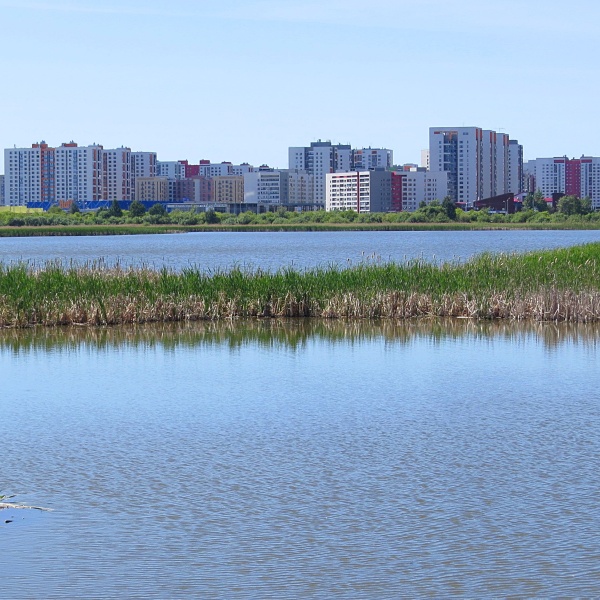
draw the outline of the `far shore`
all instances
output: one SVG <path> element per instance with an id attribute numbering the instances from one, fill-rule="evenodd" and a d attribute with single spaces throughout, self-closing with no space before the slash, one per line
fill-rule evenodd
<path id="1" fill-rule="evenodd" d="M 527 230 L 600 230 L 600 222 L 580 222 L 566 221 L 543 223 L 536 222 L 516 223 L 504 222 L 500 223 L 480 222 L 461 223 L 457 222 L 441 223 L 313 223 L 273 224 L 210 224 L 194 225 L 172 224 L 132 224 L 74 225 L 8 226 L 0 226 L 0 237 L 74 236 L 138 235 L 143 234 L 162 234 L 200 232 L 206 233 L 213 232 L 322 232 L 345 231 L 486 231 Z"/>

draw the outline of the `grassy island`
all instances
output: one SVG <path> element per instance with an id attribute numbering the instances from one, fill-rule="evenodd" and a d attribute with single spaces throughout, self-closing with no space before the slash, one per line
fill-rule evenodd
<path id="1" fill-rule="evenodd" d="M 600 320 L 600 243 L 571 248 L 514 255 L 483 254 L 465 263 L 433 264 L 419 260 L 406 263 L 368 263 L 347 269 L 321 268 L 302 272 L 286 269 L 274 273 L 236 268 L 208 274 L 199 268 L 186 268 L 181 273 L 163 269 L 108 267 L 100 263 L 81 266 L 48 263 L 40 267 L 25 263 L 0 265 L 0 327 L 89 325 L 96 326 L 139 323 L 227 319 L 241 317 L 309 317 L 363 319 L 368 318 L 407 319 L 421 317 L 455 317 L 481 319 L 592 322 Z"/>

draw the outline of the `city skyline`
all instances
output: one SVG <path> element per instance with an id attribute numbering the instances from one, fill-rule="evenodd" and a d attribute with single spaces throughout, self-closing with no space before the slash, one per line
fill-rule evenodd
<path id="1" fill-rule="evenodd" d="M 227 4 L 184 0 L 165 5 L 156 1 L 108 0 L 102 2 L 55 0 L 0 0 L 0 19 L 3 24 L 0 59 L 6 90 L 0 98 L 0 147 L 26 147 L 32 140 L 98 142 L 114 149 L 126 143 L 138 151 L 156 151 L 163 160 L 201 160 L 265 163 L 282 169 L 287 163 L 287 148 L 317 139 L 393 149 L 397 163 L 419 162 L 420 150 L 428 146 L 428 127 L 444 123 L 510 132 L 525 148 L 525 157 L 600 155 L 600 144 L 590 123 L 589 101 L 598 86 L 591 60 L 600 7 L 589 0 L 564 9 L 564 3 L 479 2 L 464 0 L 448 5 L 437 0 L 414 2 L 375 0 L 367 4 L 353 0 L 322 2 L 300 0 L 290 5 L 272 1 L 233 0 Z"/>

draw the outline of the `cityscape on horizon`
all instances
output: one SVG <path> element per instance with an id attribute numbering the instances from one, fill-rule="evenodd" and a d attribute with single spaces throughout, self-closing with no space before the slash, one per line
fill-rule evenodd
<path id="1" fill-rule="evenodd" d="M 4 150 L 5 175 L 0 175 L 0 206 L 48 209 L 52 204 L 67 209 L 74 203 L 84 210 L 93 210 L 115 201 L 127 208 L 135 199 L 147 204 L 162 203 L 168 208 L 212 208 L 236 213 L 246 210 L 265 211 L 280 206 L 295 210 L 355 210 L 359 212 L 387 212 L 414 211 L 421 205 L 448 198 L 465 209 L 486 205 L 485 201 L 499 198 L 508 207 L 506 195 L 518 203 L 526 193 L 540 192 L 547 198 L 561 194 L 590 198 L 593 210 L 600 209 L 600 157 L 570 158 L 566 156 L 523 160 L 523 146 L 506 133 L 474 127 L 430 127 L 429 148 L 421 151 L 420 161 L 396 165 L 393 159 L 393 150 L 385 148 L 354 148 L 349 144 L 336 144 L 318 139 L 307 146 L 288 147 L 288 168 L 280 169 L 265 165 L 214 163 L 204 158 L 194 165 L 188 159 L 161 161 L 154 151 L 133 151 L 128 147 L 109 149 L 99 144 L 80 146 L 73 141 L 54 147 L 44 141 L 32 144 L 31 148 L 8 148 Z"/>

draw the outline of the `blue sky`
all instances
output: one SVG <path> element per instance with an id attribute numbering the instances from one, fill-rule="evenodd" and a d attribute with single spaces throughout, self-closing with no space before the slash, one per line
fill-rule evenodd
<path id="1" fill-rule="evenodd" d="M 0 148 L 26 146 L 43 139 L 53 146 L 73 139 L 83 146 L 95 142 L 108 147 L 129 146 L 134 150 L 156 150 L 160 160 L 203 159 L 287 167 L 287 148 L 320 138 L 354 145 L 393 148 L 396 163 L 419 162 L 421 149 L 427 147 L 429 126 L 474 125 L 507 132 L 523 144 L 526 158 L 560 155 L 600 155 L 595 106 L 600 86 L 597 67 L 600 2 L 589 0 L 567 3 L 556 0 L 237 0 L 0 0 Z"/>

